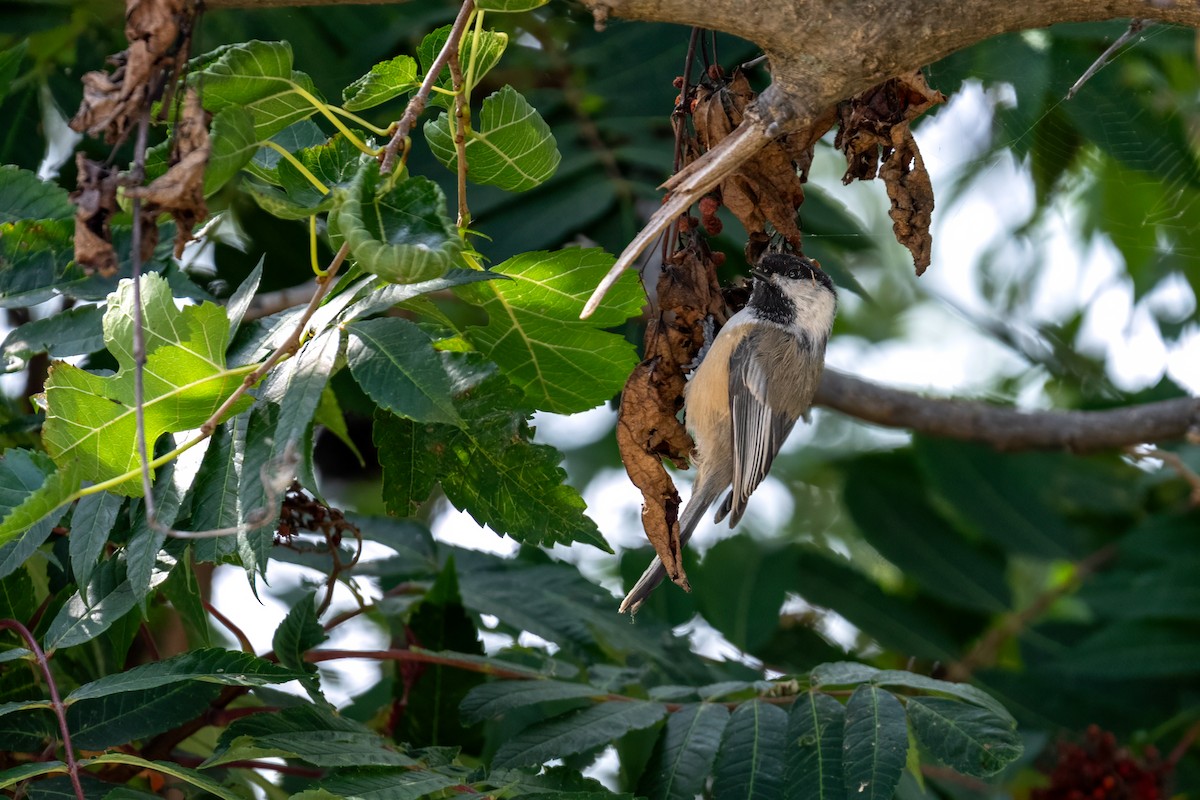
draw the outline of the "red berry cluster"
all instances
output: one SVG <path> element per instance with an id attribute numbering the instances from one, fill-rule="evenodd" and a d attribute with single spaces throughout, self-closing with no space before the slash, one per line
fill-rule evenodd
<path id="1" fill-rule="evenodd" d="M 1157 750 L 1152 746 L 1145 748 L 1143 760 L 1135 759 L 1126 747 L 1118 747 L 1113 734 L 1094 725 L 1087 729 L 1083 743 L 1059 742 L 1057 750 L 1057 761 L 1050 772 L 1050 787 L 1033 790 L 1029 800 L 1163 800 L 1167 799 L 1166 780 L 1171 767 L 1162 761 Z"/>

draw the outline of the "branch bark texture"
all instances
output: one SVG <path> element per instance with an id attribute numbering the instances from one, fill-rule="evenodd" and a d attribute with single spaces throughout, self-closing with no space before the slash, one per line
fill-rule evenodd
<path id="1" fill-rule="evenodd" d="M 827 368 L 814 402 L 864 421 L 887 427 L 903 428 L 934 436 L 983 443 L 1002 451 L 1037 450 L 1062 450 L 1081 453 L 1115 450 L 1139 443 L 1173 441 L 1200 434 L 1200 398 L 1183 398 L 1109 410 L 1027 412 L 977 401 L 935 399 L 867 382 Z"/>

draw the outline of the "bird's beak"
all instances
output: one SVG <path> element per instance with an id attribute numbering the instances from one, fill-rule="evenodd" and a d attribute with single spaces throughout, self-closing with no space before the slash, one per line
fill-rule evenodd
<path id="1" fill-rule="evenodd" d="M 757 266 L 752 266 L 750 269 L 751 274 L 755 277 L 764 281 L 770 280 L 771 274 Z"/>

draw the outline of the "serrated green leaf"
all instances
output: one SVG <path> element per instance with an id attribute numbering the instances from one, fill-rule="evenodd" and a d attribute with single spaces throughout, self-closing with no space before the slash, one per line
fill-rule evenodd
<path id="1" fill-rule="evenodd" d="M 420 422 L 463 424 L 451 398 L 451 381 L 433 347 L 429 337 L 415 325 L 401 318 L 391 317 L 355 322 L 345 327 L 348 335 L 346 356 L 351 371 L 359 385 L 376 404 L 392 413 Z"/>
<path id="2" fill-rule="evenodd" d="M 871 685 L 861 685 L 852 695 L 846 706 L 843 739 L 843 762 L 846 799 L 891 800 L 905 768 L 908 745 L 908 734 L 904 707 L 894 695 Z"/>
<path id="3" fill-rule="evenodd" d="M 1023 745 L 1012 720 L 999 718 L 985 709 L 949 698 L 908 698 L 907 711 L 914 733 L 923 747 L 942 763 L 961 773 L 977 777 L 986 777 L 996 774 L 1018 758 L 1023 753 Z"/>
<path id="4" fill-rule="evenodd" d="M 309 593 L 302 597 L 279 625 L 273 637 L 272 646 L 280 664 L 295 672 L 315 702 L 323 702 L 317 666 L 304 661 L 304 653 L 329 639 L 317 617 L 314 605 L 315 593 Z"/>
<path id="5" fill-rule="evenodd" d="M 526 191 L 540 185 L 553 176 L 561 159 L 556 140 L 548 125 L 523 96 L 510 86 L 506 86 L 484 99 L 477 126 L 466 131 L 465 149 L 468 179 L 476 184 L 496 186 L 509 191 Z M 451 171 L 457 171 L 456 122 L 448 112 L 427 122 L 424 128 L 427 143 L 434 156 Z"/>
<path id="6" fill-rule="evenodd" d="M 203 765 L 208 768 L 246 759 L 275 757 L 298 758 L 319 767 L 414 766 L 418 761 L 396 750 L 388 741 L 360 724 L 318 706 L 306 705 L 284 709 L 276 713 L 249 716 L 236 721 L 223 731 L 212 755 Z"/>
<path id="7" fill-rule="evenodd" d="M 289 42 L 252 41 L 224 46 L 200 58 L 201 67 L 188 73 L 188 84 L 199 89 L 205 109 L 215 113 L 234 107 L 244 108 L 251 117 L 254 141 L 261 141 L 316 113 L 316 108 L 306 95 L 321 99 L 309 75 L 292 70 L 293 56 Z"/>
<path id="8" fill-rule="evenodd" d="M 793 550 L 749 543 L 740 539 L 729 539 L 714 545 L 694 572 L 689 570 L 694 577 L 694 596 L 700 613 L 733 644 L 744 651 L 751 652 L 770 641 L 778 626 L 778 612 L 794 582 Z"/>
<path id="9" fill-rule="evenodd" d="M 302 679 L 308 672 L 276 664 L 248 653 L 217 648 L 205 648 L 188 652 L 160 661 L 146 664 L 84 684 L 69 694 L 63 701 L 68 704 L 118 693 L 148 690 L 180 682 L 197 681 L 228 686 L 262 686 Z"/>
<path id="10" fill-rule="evenodd" d="M 161 761 L 150 761 L 135 755 L 123 753 L 109 753 L 83 760 L 81 766 L 112 764 L 124 764 L 171 776 L 186 782 L 223 800 L 245 800 L 240 795 L 202 774 L 174 763 Z"/>
<path id="11" fill-rule="evenodd" d="M 341 340 L 341 333 L 338 329 L 325 330 L 301 346 L 295 356 L 276 367 L 264 382 L 259 392 L 260 402 L 269 402 L 280 406 L 274 437 L 273 459 L 280 457 L 289 446 L 298 446 L 310 426 L 323 392 L 334 370 Z"/>
<path id="12" fill-rule="evenodd" d="M 48 651 L 75 646 L 98 637 L 137 606 L 138 598 L 134 588 L 126 577 L 124 562 L 114 559 L 102 563 L 95 571 L 89 584 L 74 594 L 59 610 L 44 636 L 44 647 Z M 163 562 L 151 577 L 150 589 L 167 579 L 173 562 Z"/>
<path id="13" fill-rule="evenodd" d="M 229 336 L 226 343 L 226 348 L 231 344 L 238 331 L 246 312 L 250 308 L 262 277 L 262 272 L 265 256 L 259 258 L 256 265 L 229 298 L 225 305 L 225 310 L 229 323 Z"/>
<path id="14" fill-rule="evenodd" d="M 124 502 L 124 498 L 107 492 L 97 492 L 83 497 L 78 502 L 72 516 L 71 533 L 69 540 L 69 549 L 72 571 L 78 585 L 86 585 L 107 542 L 119 511 Z"/>
<path id="15" fill-rule="evenodd" d="M 1 165 L 0 170 L 0 224 L 15 223 L 24 220 L 69 220 L 74 214 L 74 208 L 68 198 L 68 193 L 55 183 L 41 180 L 36 173 L 10 165 Z"/>
<path id="16" fill-rule="evenodd" d="M 685 706 L 669 716 L 657 746 L 640 784 L 639 791 L 651 797 L 669 800 L 691 800 L 702 793 L 712 769 L 730 714 L 724 706 L 710 703 L 699 703 Z"/>
<path id="17" fill-rule="evenodd" d="M 436 278 L 444 274 L 461 248 L 461 241 L 447 215 L 445 198 L 438 185 L 422 177 L 409 177 L 389 191 L 382 185 L 377 163 L 371 162 L 361 168 L 347 188 L 335 190 L 335 207 L 330 216 L 330 232 L 335 246 L 348 241 L 354 261 L 365 270 L 394 283 L 415 283 Z"/>
<path id="18" fill-rule="evenodd" d="M 457 288 L 459 296 L 482 307 L 489 315 L 488 325 L 468 327 L 463 333 L 487 357 L 494 360 L 536 408 L 565 414 L 591 409 L 619 392 L 636 361 L 636 348 L 622 337 L 598 329 L 617 325 L 639 313 L 645 298 L 635 273 L 623 275 L 595 315 L 584 322 L 578 318 L 587 298 L 614 261 L 612 257 L 600 249 L 567 249 L 553 253 L 536 252 L 519 255 L 497 266 L 495 271 L 513 279 Z"/>
<path id="19" fill-rule="evenodd" d="M 756 699 L 742 704 L 733 712 L 725 729 L 714 773 L 713 796 L 716 800 L 732 800 L 736 798 L 775 800 L 782 795 L 784 772 L 783 749 L 786 742 L 788 719 L 787 713 L 775 706 Z"/>
<path id="20" fill-rule="evenodd" d="M 500 768 L 540 764 L 548 760 L 586 751 L 604 745 L 630 731 L 646 728 L 658 722 L 666 713 L 665 708 L 657 703 L 636 701 L 602 703 L 543 722 L 532 725 L 501 744 L 493 759 L 493 768 Z"/>
<path id="21" fill-rule="evenodd" d="M 813 687 L 823 687 L 856 686 L 870 681 L 881 672 L 879 669 L 855 662 L 834 662 L 820 665 L 813 669 L 810 678 Z"/>
<path id="22" fill-rule="evenodd" d="M 484 29 L 476 36 L 473 32 L 463 37 L 460 43 L 459 58 L 465 76 L 470 69 L 474 78 L 474 85 L 478 85 L 482 79 L 499 61 L 508 44 L 508 34 Z M 423 71 L 427 73 L 448 39 L 451 25 L 446 25 L 426 35 L 418 47 L 417 54 Z M 450 109 L 454 102 L 453 96 L 439 92 L 432 92 L 429 99 L 429 105 Z M 453 87 L 451 74 L 448 66 L 444 65 L 435 85 L 450 92 Z M 465 88 L 469 93 L 474 86 Z"/>
<path id="23" fill-rule="evenodd" d="M 529 443 L 530 432 L 518 393 L 502 376 L 495 374 L 456 399 L 456 409 L 467 424 L 463 428 L 447 425 L 421 425 L 378 410 L 374 434 L 384 472 L 384 503 L 392 513 L 407 517 L 415 504 L 426 500 L 434 482 L 440 480 L 445 494 L 456 507 L 467 511 L 481 524 L 530 544 L 581 541 L 609 550 L 593 521 L 583 514 L 586 505 L 575 489 L 564 483 L 565 473 L 558 465 L 561 456 L 553 448 Z M 449 374 L 472 361 L 457 354 L 442 354 Z"/>
<path id="24" fill-rule="evenodd" d="M 478 0 L 475 7 L 480 10 L 492 11 L 504 13 L 512 13 L 528 11 L 545 5 L 550 0 Z"/>
<path id="25" fill-rule="evenodd" d="M 146 515 L 146 504 L 135 501 L 131 532 L 125 547 L 127 576 L 139 602 L 144 599 L 152 583 L 152 577 L 159 564 L 160 555 L 167 536 L 167 531 L 176 521 L 184 498 L 194 482 L 204 454 L 211 441 L 206 439 L 183 456 L 170 462 L 162 467 L 152 488 L 157 525 L 152 525 Z M 165 438 L 166 446 L 174 447 L 174 436 Z"/>
<path id="26" fill-rule="evenodd" d="M 252 585 L 258 572 L 265 572 L 283 498 L 282 491 L 291 475 L 282 471 L 287 464 L 273 461 L 272 456 L 275 451 L 275 432 L 280 412 L 279 406 L 272 403 L 255 403 L 244 424 L 238 424 L 232 445 L 234 465 L 241 464 L 237 471 L 236 521 L 238 526 L 235 537 L 237 555 Z"/>
<path id="27" fill-rule="evenodd" d="M 461 703 L 459 708 L 463 723 L 469 725 L 500 716 L 511 710 L 542 703 L 570 699 L 580 699 L 604 695 L 603 691 L 587 685 L 551 680 L 531 680 L 527 681 L 500 681 L 482 684 L 472 689 Z"/>
<path id="28" fill-rule="evenodd" d="M 10 516 L 13 509 L 28 501 L 44 484 L 55 468 L 52 461 L 43 453 L 18 449 L 11 449 L 4 452 L 0 460 L 0 519 Z M 28 558 L 49 537 L 55 520 L 45 518 L 32 526 L 18 531 L 0 546 L 0 577 L 8 576 L 21 567 Z"/>
<path id="29" fill-rule="evenodd" d="M 97 482 L 111 479 L 137 469 L 132 313 L 132 284 L 125 280 L 110 298 L 104 319 L 106 343 L 121 367 L 115 376 L 101 376 L 64 363 L 54 364 L 46 383 L 47 416 L 42 436 L 50 456 L 64 468 L 77 463 L 81 479 Z M 147 442 L 155 442 L 163 433 L 189 430 L 201 426 L 241 382 L 241 376 L 226 371 L 224 349 L 228 334 L 228 321 L 222 308 L 209 302 L 177 309 L 165 279 L 153 273 L 141 277 L 147 358 L 144 373 L 144 412 Z M 136 475 L 109 490 L 122 494 L 140 496 L 143 482 Z M 244 398 L 235 407 L 234 413 L 246 407 L 251 400 Z"/>
<path id="30" fill-rule="evenodd" d="M 361 800 L 416 800 L 427 797 L 448 787 L 461 783 L 460 778 L 423 770 L 388 770 L 378 769 L 346 772 L 321 782 L 320 787 L 338 796 L 357 798 Z"/>
<path id="31" fill-rule="evenodd" d="M 221 687 L 213 684 L 189 683 L 178 683 L 154 689 L 121 693 L 78 702 L 68 707 L 67 720 L 74 745 L 82 749 L 101 750 L 159 734 L 193 720 L 208 710 L 221 691 Z"/>
<path id="32" fill-rule="evenodd" d="M 73 239 L 74 221 L 68 220 L 22 220 L 4 225 L 4 235 L 0 237 L 0 262 L 5 268 L 0 270 L 0 307 L 7 308 L 32 306 L 51 298 L 63 291 L 69 291 L 73 283 L 83 279 L 83 272 L 73 260 Z"/>
<path id="33" fill-rule="evenodd" d="M 969 684 L 949 682 L 910 672 L 898 670 L 885 670 L 875 673 L 870 679 L 871 683 L 883 687 L 901 687 L 946 695 L 988 710 L 992 714 L 1004 720 L 1015 723 L 1011 715 L 999 702 L 983 691 Z"/>
<path id="34" fill-rule="evenodd" d="M 342 324 L 377 314 L 424 294 L 442 291 L 462 285 L 505 278 L 505 276 L 493 272 L 470 269 L 450 269 L 445 275 L 426 281 L 410 284 L 396 284 L 380 282 L 376 285 L 370 285 L 350 304 L 337 317 L 337 321 Z"/>
<path id="35" fill-rule="evenodd" d="M 102 324 L 103 308 L 89 305 L 75 307 L 51 316 L 29 322 L 12 330 L 0 346 L 0 350 L 5 360 L 5 372 L 23 369 L 28 358 L 37 353 L 46 353 L 53 358 L 61 358 L 92 353 L 104 347 Z"/>
<path id="36" fill-rule="evenodd" d="M 11 90 L 13 82 L 17 75 L 20 64 L 28 48 L 28 39 L 24 39 L 16 44 L 0 52 L 0 103 L 2 103 Z"/>
<path id="37" fill-rule="evenodd" d="M 390 60 L 375 64 L 368 73 L 355 81 L 343 90 L 343 108 L 349 111 L 358 111 L 372 107 L 413 91 L 421 85 L 417 77 L 417 63 L 411 56 L 399 55 Z"/>
<path id="38" fill-rule="evenodd" d="M 843 780 L 842 747 L 845 709 L 834 697 L 818 692 L 810 692 L 796 699 L 789 714 L 788 739 L 785 754 L 786 768 L 785 772 L 786 800 L 842 800 L 847 796 Z"/>
<path id="39" fill-rule="evenodd" d="M 68 462 L 65 466 L 48 474 L 43 484 L 28 494 L 20 503 L 9 510 L 0 522 L 0 543 L 6 543 L 43 525 L 48 529 L 62 516 L 66 505 L 81 486 L 80 470 L 76 462 Z M 9 574 L 1 569 L 0 574 Z"/>

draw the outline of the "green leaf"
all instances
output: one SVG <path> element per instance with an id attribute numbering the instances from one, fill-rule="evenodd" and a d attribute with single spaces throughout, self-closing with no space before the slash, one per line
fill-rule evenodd
<path id="1" fill-rule="evenodd" d="M 794 550 L 763 545 L 738 538 L 719 542 L 706 555 L 694 574 L 694 594 L 700 613 L 736 647 L 751 653 L 771 640 L 778 626 L 779 611 L 788 592 L 795 583 Z"/>
<path id="2" fill-rule="evenodd" d="M 289 153 L 295 153 L 303 149 L 325 143 L 329 137 L 320 127 L 310 120 L 305 119 L 291 125 L 271 137 L 269 141 L 273 142 Z M 279 186 L 277 168 L 283 157 L 277 150 L 271 147 L 260 147 L 246 168 L 251 175 L 269 184 Z"/>
<path id="3" fill-rule="evenodd" d="M 162 467 L 152 487 L 157 525 L 151 525 L 146 515 L 146 504 L 134 502 L 132 531 L 125 547 L 127 576 L 140 603 L 149 591 L 169 527 L 176 521 L 184 498 L 193 483 L 204 453 L 211 442 L 204 440 L 185 457 L 173 461 Z M 165 446 L 174 447 L 174 437 L 168 436 L 164 441 Z"/>
<path id="4" fill-rule="evenodd" d="M 0 771 L 0 790 L 21 782 L 40 775 L 67 772 L 67 768 L 64 763 L 57 761 L 45 761 L 28 763 Z"/>
<path id="5" fill-rule="evenodd" d="M 223 800 L 245 800 L 240 795 L 202 774 L 190 769 L 168 762 L 147 760 L 135 755 L 123 753 L 107 753 L 81 762 L 81 766 L 113 764 L 122 764 L 136 767 L 170 776 L 186 782 Z"/>
<path id="6" fill-rule="evenodd" d="M 787 713 L 775 706 L 758 700 L 753 700 L 742 704 L 734 711 L 725 729 L 714 777 L 713 795 L 716 800 L 739 798 L 760 798 L 775 800 L 782 795 L 784 772 L 783 751 L 786 741 L 788 722 Z"/>
<path id="7" fill-rule="evenodd" d="M 440 480 L 447 498 L 458 508 L 469 512 L 477 522 L 529 544 L 581 541 L 609 550 L 593 521 L 583 514 L 586 505 L 575 489 L 564 483 L 566 474 L 558 465 L 561 455 L 549 446 L 531 444 L 522 400 L 503 377 L 495 373 L 459 397 L 455 407 L 467 424 L 461 428 L 448 425 L 422 425 L 377 411 L 374 434 L 384 472 L 384 503 L 391 513 L 408 517 L 414 505 L 427 498 L 434 481 Z M 473 361 L 446 354 L 446 360 L 451 372 Z"/>
<path id="8" fill-rule="evenodd" d="M 121 673 L 106 676 L 79 687 L 64 699 L 65 704 L 119 693 L 148 690 L 181 682 L 198 681 L 226 686 L 262 686 L 303 679 L 308 671 L 293 669 L 270 662 L 248 653 L 217 648 L 205 648 L 187 652 L 167 659 L 138 666 Z"/>
<path id="9" fill-rule="evenodd" d="M 420 422 L 463 424 L 451 398 L 451 381 L 428 336 L 415 325 L 401 318 L 390 317 L 356 322 L 348 325 L 347 360 L 354 378 L 371 399 L 382 408 L 400 416 Z"/>
<path id="10" fill-rule="evenodd" d="M 318 186 L 290 160 L 281 160 L 276 167 L 274 177 L 281 188 L 258 184 L 252 180 L 246 182 L 245 187 L 265 211 L 285 219 L 303 219 L 329 210 L 336 201 L 332 189 L 347 186 L 359 171 L 364 155 L 343 135 L 339 134 L 328 141 L 296 151 L 294 156 L 313 178 L 322 185 L 323 189 Z"/>
<path id="11" fill-rule="evenodd" d="M 0 170 L 0 224 L 13 223 L 25 220 L 69 220 L 74 214 L 74 206 L 70 203 L 67 192 L 55 183 L 41 180 L 36 173 L 10 165 L 1 165 Z"/>
<path id="12" fill-rule="evenodd" d="M 394 283 L 413 283 L 433 279 L 445 273 L 461 248 L 461 241 L 447 215 L 445 197 L 437 185 L 423 177 L 409 177 L 389 191 L 380 179 L 377 163 L 371 162 L 360 169 L 348 188 L 335 190 L 335 207 L 330 216 L 330 233 L 336 247 L 344 240 L 349 243 L 351 254 L 361 268 Z"/>
<path id="13" fill-rule="evenodd" d="M 226 344 L 226 348 L 230 345 L 241 324 L 246 312 L 250 307 L 256 294 L 262 275 L 262 270 L 265 257 L 264 255 L 239 286 L 229 298 L 225 306 L 226 315 L 229 321 L 229 337 Z"/>
<path id="14" fill-rule="evenodd" d="M 788 740 L 786 751 L 786 800 L 843 800 L 847 795 L 844 787 L 842 753 L 845 708 L 834 697 L 815 691 L 800 696 L 793 705 L 789 715 Z"/>
<path id="15" fill-rule="evenodd" d="M 999 702 L 983 691 L 969 684 L 949 682 L 910 672 L 898 670 L 877 671 L 869 680 L 875 685 L 882 687 L 899 687 L 944 695 L 988 710 L 991 714 L 1009 722 L 1015 723 L 1011 715 Z"/>
<path id="16" fill-rule="evenodd" d="M 32 501 L 54 470 L 53 462 L 43 453 L 18 449 L 11 449 L 4 452 L 0 462 L 0 518 L 10 518 L 13 510 Z M 32 554 L 49 536 L 56 520 L 44 518 L 30 527 L 15 527 L 9 532 L 1 522 L 0 531 L 8 534 L 0 537 L 0 577 L 4 577 L 19 569 Z"/>
<path id="17" fill-rule="evenodd" d="M 104 320 L 106 343 L 121 367 L 115 376 L 102 376 L 62 363 L 53 364 L 46 386 L 47 417 L 42 435 L 50 456 L 63 467 L 77 463 L 81 478 L 99 483 L 137 469 L 132 312 L 132 284 L 125 280 L 110 298 Z M 155 442 L 163 433 L 189 430 L 201 426 L 241 382 L 241 375 L 226 371 L 224 350 L 229 323 L 222 308 L 209 302 L 177 309 L 166 280 L 154 273 L 142 276 L 147 361 L 144 372 L 144 411 L 147 442 Z M 142 481 L 135 475 L 109 490 L 136 497 L 142 493 Z M 245 408 L 251 401 L 246 397 L 235 406 L 234 413 Z"/>
<path id="18" fill-rule="evenodd" d="M 864 685 L 857 688 L 846 705 L 843 745 L 845 796 L 848 800 L 859 797 L 863 800 L 891 800 L 905 768 L 908 745 L 908 734 L 904 707 L 894 695 L 871 685 Z"/>
<path id="19" fill-rule="evenodd" d="M 1077 679 L 1081 678 L 1138 681 L 1176 677 L 1193 677 L 1200 673 L 1200 643 L 1194 623 L 1165 620 L 1121 620 L 1108 625 L 1076 643 L 1057 657 L 1051 668 L 1056 675 Z"/>
<path id="20" fill-rule="evenodd" d="M 411 56 L 399 55 L 392 59 L 374 65 L 368 73 L 355 81 L 343 90 L 343 108 L 349 111 L 358 111 L 376 106 L 394 98 L 412 92 L 420 86 L 420 82 L 417 78 L 417 63 Z"/>
<path id="21" fill-rule="evenodd" d="M 477 184 L 495 186 L 510 191 L 526 191 L 540 185 L 553 176 L 561 159 L 553 133 L 537 111 L 512 86 L 506 86 L 484 99 L 477 127 L 466 131 L 465 149 L 468 179 Z M 451 171 L 457 171 L 456 122 L 451 114 L 443 113 L 437 118 L 427 122 L 424 129 L 427 143 L 434 156 Z"/>
<path id="22" fill-rule="evenodd" d="M 714 763 L 730 714 L 724 706 L 710 703 L 688 704 L 669 716 L 658 744 L 639 786 L 639 793 L 667 800 L 691 800 L 702 793 Z"/>
<path id="23" fill-rule="evenodd" d="M 847 472 L 844 494 L 845 502 L 858 528 L 870 544 L 930 594 L 953 605 L 989 613 L 997 613 L 1010 608 L 1012 600 L 1006 581 L 1004 560 L 995 552 L 971 543 L 935 512 L 913 480 L 916 465 L 906 456 L 887 455 L 861 458 L 852 462 Z"/>
<path id="24" fill-rule="evenodd" d="M 458 286 L 483 281 L 505 279 L 505 276 L 489 271 L 455 268 L 438 278 L 411 284 L 396 284 L 380 282 L 367 286 L 365 291 L 337 316 L 338 322 L 343 324 L 389 310 L 395 306 L 425 294 L 443 291 Z"/>
<path id="25" fill-rule="evenodd" d="M 25 362 L 31 356 L 38 353 L 47 353 L 54 358 L 91 354 L 104 346 L 101 322 L 103 314 L 103 308 L 88 305 L 72 308 L 54 315 L 26 323 L 12 330 L 4 340 L 0 348 L 5 360 L 5 371 L 14 371 L 25 368 Z"/>
<path id="26" fill-rule="evenodd" d="M 168 579 L 161 586 L 164 595 L 179 616 L 185 627 L 190 645 L 195 650 L 210 648 L 214 644 L 208 613 L 205 607 L 200 584 L 193 565 L 193 556 L 189 549 L 181 558 Z"/>
<path id="27" fill-rule="evenodd" d="M 335 795 L 362 800 L 415 800 L 428 797 L 448 787 L 461 783 L 460 778 L 423 770 L 383 770 L 379 769 L 345 772 L 321 782 L 320 787 Z"/>
<path id="28" fill-rule="evenodd" d="M 78 585 L 87 585 L 92 573 L 108 539 L 124 501 L 122 497 L 106 492 L 97 492 L 80 498 L 72 515 L 69 549 L 72 572 Z"/>
<path id="29" fill-rule="evenodd" d="M 460 42 L 459 57 L 465 79 L 468 69 L 473 69 L 474 85 L 478 85 L 482 79 L 499 61 L 508 44 L 508 34 L 484 29 L 477 36 L 472 32 L 464 36 Z M 448 39 L 452 25 L 446 25 L 426 35 L 418 47 L 417 54 L 423 70 L 427 73 Z M 429 99 L 429 105 L 450 109 L 455 101 L 451 95 L 433 91 Z M 444 65 L 435 85 L 447 91 L 453 91 L 452 77 L 448 66 Z M 473 87 L 466 87 L 468 93 Z"/>
<path id="30" fill-rule="evenodd" d="M 323 702 L 317 666 L 304 660 L 304 653 L 327 640 L 327 636 L 316 615 L 314 603 L 315 593 L 310 592 L 301 598 L 276 629 L 272 643 L 273 649 L 281 665 L 288 668 L 296 674 L 315 702 Z"/>
<path id="31" fill-rule="evenodd" d="M 387 766 L 411 766 L 417 763 L 413 758 L 396 751 L 388 741 L 364 726 L 320 706 L 302 705 L 273 713 L 248 716 L 235 721 L 222 732 L 212 756 L 203 764 L 207 768 L 242 760 L 273 757 L 298 758 L 320 767 Z"/>
<path id="32" fill-rule="evenodd" d="M 244 108 L 235 106 L 222 110 L 214 116 L 210 126 L 210 154 L 205 172 L 204 193 L 207 198 L 223 186 L 248 164 L 259 146 L 260 138 L 255 134 L 253 117 Z"/>
<path id="33" fill-rule="evenodd" d="M 527 706 L 562 700 L 588 698 L 600 696 L 606 693 L 590 685 L 551 680 L 530 680 L 526 681 L 498 681 L 482 684 L 472 689 L 460 704 L 460 714 L 464 723 L 470 725 L 501 716 L 509 711 Z"/>
<path id="34" fill-rule="evenodd" d="M 76 462 L 70 462 L 60 469 L 49 473 L 42 485 L 27 495 L 21 503 L 10 510 L 0 522 L 0 542 L 7 542 L 32 530 L 44 523 L 48 529 L 62 516 L 63 508 L 81 486 L 80 470 Z M 8 573 L 0 570 L 0 574 Z"/>
<path id="35" fill-rule="evenodd" d="M 324 390 L 335 368 L 341 337 L 340 330 L 333 329 L 322 332 L 302 345 L 296 355 L 274 368 L 259 390 L 259 402 L 269 402 L 280 406 L 274 436 L 273 458 L 279 458 L 289 446 L 299 445 L 310 426 Z"/>
<path id="36" fill-rule="evenodd" d="M 511 13 L 528 11 L 545 5 L 550 0 L 479 0 L 476 4 L 476 8 L 480 10 Z"/>
<path id="37" fill-rule="evenodd" d="M 493 759 L 493 768 L 499 768 L 540 764 L 548 760 L 587 751 L 606 744 L 630 731 L 646 728 L 658 722 L 666 713 L 665 708 L 659 703 L 636 701 L 602 703 L 543 722 L 532 725 L 501 744 Z"/>
<path id="38" fill-rule="evenodd" d="M 37 607 L 37 596 L 34 590 L 33 582 L 28 571 L 23 569 L 16 571 L 0 580 L 0 619 L 11 619 L 22 621 L 29 619 Z"/>
<path id="39" fill-rule="evenodd" d="M 536 408 L 567 414 L 590 409 L 618 393 L 636 362 L 636 348 L 622 337 L 598 329 L 622 324 L 627 318 L 639 314 L 645 297 L 635 273 L 623 274 L 595 315 L 584 322 L 578 318 L 585 302 L 614 259 L 600 249 L 575 249 L 553 252 L 533 252 L 514 257 L 497 266 L 494 270 L 513 279 L 457 288 L 459 296 L 482 307 L 489 315 L 488 325 L 468 327 L 463 334 L 487 357 L 494 360 Z"/>
<path id="40" fill-rule="evenodd" d="M 291 475 L 281 471 L 287 465 L 273 460 L 276 427 L 280 411 L 279 406 L 271 403 L 256 403 L 249 414 L 246 422 L 235 429 L 237 433 L 232 445 L 234 463 L 240 462 L 241 466 L 237 473 L 236 523 L 238 527 L 235 537 L 237 555 L 252 585 L 258 572 L 265 572 L 283 498 L 283 491 Z"/>
<path id="41" fill-rule="evenodd" d="M 810 677 L 811 685 L 815 687 L 828 688 L 854 686 L 872 681 L 881 671 L 876 668 L 856 662 L 835 662 L 821 665 L 813 669 Z"/>
<path id="42" fill-rule="evenodd" d="M 251 117 L 254 141 L 262 141 L 317 112 L 316 108 L 306 94 L 320 100 L 319 95 L 309 75 L 292 70 L 293 56 L 289 42 L 253 41 L 223 46 L 200 58 L 200 68 L 189 72 L 188 85 L 199 89 L 205 109 L 217 113 L 232 107 L 244 108 Z"/>
<path id="43" fill-rule="evenodd" d="M 177 727 L 195 719 L 209 709 L 222 690 L 219 686 L 211 684 L 178 683 L 154 689 L 121 693 L 78 702 L 68 707 L 67 720 L 75 746 L 83 749 L 100 750 L 125 744 L 137 739 L 143 739 Z"/>
<path id="44" fill-rule="evenodd" d="M 17 75 L 20 64 L 28 48 L 28 38 L 0 52 L 0 103 L 2 103 L 12 89 L 12 85 Z"/>
<path id="45" fill-rule="evenodd" d="M 987 710 L 951 699 L 914 697 L 907 700 L 908 717 L 918 740 L 925 749 L 942 763 L 963 774 L 978 777 L 987 777 L 998 773 L 1022 755 L 1023 746 L 1014 721 L 998 718 Z"/>
<path id="46" fill-rule="evenodd" d="M 124 562 L 115 559 L 103 562 L 95 571 L 89 584 L 74 594 L 59 610 L 45 634 L 44 645 L 47 651 L 71 647 L 92 640 L 103 633 L 137 606 L 138 596 L 126 575 Z M 150 578 L 150 589 L 166 579 L 173 563 L 162 567 Z"/>

